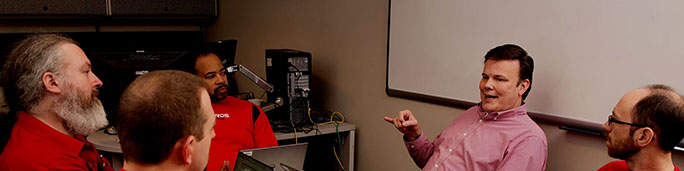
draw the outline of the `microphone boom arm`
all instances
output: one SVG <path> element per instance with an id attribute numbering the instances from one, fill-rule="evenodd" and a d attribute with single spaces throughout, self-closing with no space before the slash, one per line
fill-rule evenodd
<path id="1" fill-rule="evenodd" d="M 241 73 L 264 90 L 271 93 L 275 90 L 274 89 L 273 85 L 267 82 L 247 68 L 240 64 L 232 66 L 226 67 L 226 70 L 230 73 L 238 72 L 239 71 Z"/>

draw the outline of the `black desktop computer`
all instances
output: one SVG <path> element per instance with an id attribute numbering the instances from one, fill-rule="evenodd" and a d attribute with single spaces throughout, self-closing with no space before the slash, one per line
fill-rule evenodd
<path id="1" fill-rule="evenodd" d="M 269 118 L 272 122 L 280 122 L 284 121 L 299 125 L 305 123 L 309 107 L 309 98 L 311 78 L 311 53 L 289 49 L 268 49 L 265 51 L 266 75 L 267 82 L 271 83 L 274 87 L 274 92 L 266 94 L 269 102 L 274 102 L 279 96 L 283 101 L 283 106 L 278 107 L 266 113 Z"/>

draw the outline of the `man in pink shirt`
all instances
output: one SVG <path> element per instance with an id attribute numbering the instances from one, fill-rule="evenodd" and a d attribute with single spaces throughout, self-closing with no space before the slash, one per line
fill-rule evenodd
<path id="1" fill-rule="evenodd" d="M 545 135 L 539 126 L 528 117 L 524 101 L 531 89 L 533 66 L 533 60 L 524 49 L 516 45 L 506 44 L 490 50 L 485 56 L 485 64 L 479 86 L 481 102 L 477 105 L 470 108 L 460 115 L 432 142 L 426 138 L 418 125 L 418 121 L 409 110 L 400 111 L 396 118 L 385 117 L 384 120 L 394 125 L 398 130 L 404 134 L 404 141 L 409 153 L 417 165 L 424 170 L 521 170 L 532 171 L 545 169 L 547 150 L 547 144 Z"/>
<path id="2" fill-rule="evenodd" d="M 605 131 L 606 141 L 609 156 L 622 160 L 608 163 L 599 169 L 599 171 L 627 171 L 631 170 L 636 171 L 642 170 L 657 171 L 677 171 L 681 170 L 677 166 L 673 164 L 671 154 L 673 149 L 684 137 L 684 100 L 682 96 L 669 87 L 664 85 L 651 85 L 645 88 L 635 90 L 628 93 L 621 98 L 614 108 L 612 113 L 609 118 L 602 126 Z"/>

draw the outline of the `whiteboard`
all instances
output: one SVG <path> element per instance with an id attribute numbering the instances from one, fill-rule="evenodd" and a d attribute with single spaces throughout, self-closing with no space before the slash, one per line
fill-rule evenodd
<path id="1" fill-rule="evenodd" d="M 535 60 L 532 89 L 526 101 L 530 112 L 543 114 L 600 124 L 606 121 L 615 104 L 627 92 L 651 84 L 659 83 L 668 85 L 680 91 L 684 90 L 684 15 L 684 1 L 667 0 L 661 1 L 627 0 L 528 0 L 505 1 L 483 0 L 391 0 L 389 12 L 387 77 L 387 90 L 410 93 L 438 99 L 445 99 L 476 104 L 480 101 L 478 86 L 483 66 L 484 55 L 488 50 L 500 45 L 511 43 L 522 46 Z"/>

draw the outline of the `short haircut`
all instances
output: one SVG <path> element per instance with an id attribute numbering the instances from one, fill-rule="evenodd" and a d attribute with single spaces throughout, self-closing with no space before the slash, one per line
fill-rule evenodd
<path id="1" fill-rule="evenodd" d="M 197 70 L 196 70 L 195 66 L 199 57 L 206 56 L 212 54 L 218 55 L 207 48 L 196 48 L 192 50 L 187 52 L 182 55 L 181 55 L 180 59 L 171 66 L 174 69 L 176 69 L 188 72 L 193 74 L 197 74 Z"/>
<path id="2" fill-rule="evenodd" d="M 522 95 L 522 99 L 525 100 L 531 90 L 534 66 L 534 62 L 532 57 L 530 57 L 524 49 L 517 45 L 511 44 L 506 44 L 494 48 L 490 50 L 486 53 L 484 62 L 486 63 L 489 60 L 515 60 L 519 61 L 520 68 L 519 71 L 519 77 L 518 84 L 520 84 L 522 80 L 527 79 L 531 82 L 526 92 Z"/>
<path id="3" fill-rule="evenodd" d="M 684 109 L 684 98 L 674 90 L 667 86 L 658 84 L 656 85 L 650 85 L 646 87 L 650 92 L 651 94 L 639 100 L 633 108 L 633 123 L 638 124 L 646 125 L 654 130 L 657 143 L 664 150 L 671 151 L 684 137 Z M 639 127 L 632 127 L 629 133 L 634 133 Z"/>
<path id="4" fill-rule="evenodd" d="M 121 96 L 117 114 L 118 134 L 124 157 L 128 161 L 144 164 L 157 164 L 169 157 L 172 149 L 177 141 L 190 135 L 194 136 L 199 140 L 203 140 L 203 124 L 209 119 L 202 114 L 200 99 L 201 92 L 205 91 L 206 85 L 199 77 L 185 72 L 172 70 L 165 70 L 161 71 L 154 71 L 139 77 L 131 83 Z"/>
<path id="5" fill-rule="evenodd" d="M 31 34 L 26 38 L 17 43 L 13 50 L 9 54 L 5 63 L 3 66 L 2 79 L 8 103 L 13 113 L 18 110 L 27 111 L 32 114 L 32 107 L 45 96 L 47 92 L 43 86 L 42 75 L 47 72 L 52 72 L 59 76 L 66 64 L 63 58 L 64 55 L 60 45 L 68 43 L 78 45 L 75 41 L 63 35 L 46 33 Z"/>

